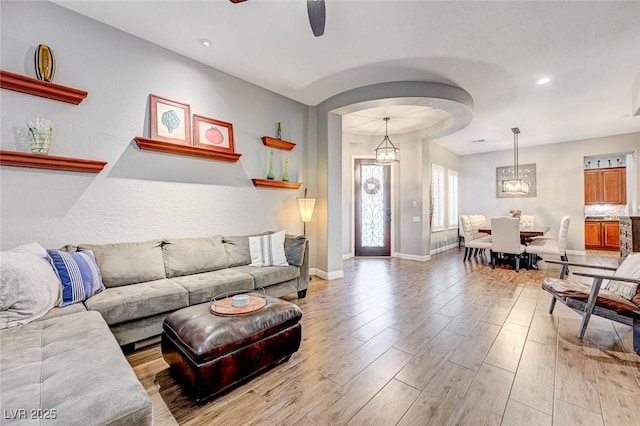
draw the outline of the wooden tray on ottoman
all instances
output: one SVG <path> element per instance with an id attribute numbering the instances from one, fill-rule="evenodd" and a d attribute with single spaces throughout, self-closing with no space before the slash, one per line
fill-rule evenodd
<path id="1" fill-rule="evenodd" d="M 163 324 L 163 332 L 161 342 L 163 357 L 172 370 L 187 386 L 195 400 L 201 403 L 228 389 L 236 384 L 286 360 L 299 349 L 301 338 L 301 326 L 299 322 L 303 312 L 293 303 L 267 296 L 260 296 L 266 299 L 266 307 L 249 315 L 231 316 L 214 315 L 210 310 L 211 304 L 205 303 L 181 309 L 167 316 Z"/>

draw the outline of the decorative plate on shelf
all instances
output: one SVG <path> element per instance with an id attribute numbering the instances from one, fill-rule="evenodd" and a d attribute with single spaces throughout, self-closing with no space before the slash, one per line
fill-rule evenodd
<path id="1" fill-rule="evenodd" d="M 36 77 L 41 81 L 52 82 L 54 77 L 55 71 L 55 60 L 53 54 L 51 50 L 48 46 L 43 44 L 39 44 L 36 48 L 35 57 L 34 57 Z"/>

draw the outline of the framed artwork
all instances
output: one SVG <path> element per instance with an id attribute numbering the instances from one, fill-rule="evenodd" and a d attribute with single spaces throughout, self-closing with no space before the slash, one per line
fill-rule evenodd
<path id="1" fill-rule="evenodd" d="M 515 175 L 514 170 L 514 166 L 496 167 L 496 198 L 512 198 L 533 197 L 537 197 L 536 167 L 536 164 L 526 164 L 518 166 L 518 177 L 528 182 L 530 190 L 528 195 L 514 194 L 506 193 L 502 192 L 502 180 L 507 179 L 512 179 Z"/>
<path id="2" fill-rule="evenodd" d="M 182 145 L 191 145 L 191 128 L 190 105 L 173 101 L 151 94 L 150 97 L 150 125 L 151 129 L 150 134 L 151 139 L 174 143 Z"/>
<path id="3" fill-rule="evenodd" d="M 233 127 L 231 123 L 226 122 L 194 114 L 193 116 L 194 138 L 194 145 L 197 147 L 225 153 L 234 153 Z"/>

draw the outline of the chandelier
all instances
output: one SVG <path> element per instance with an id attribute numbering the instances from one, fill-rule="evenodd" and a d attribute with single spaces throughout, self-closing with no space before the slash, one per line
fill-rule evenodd
<path id="1" fill-rule="evenodd" d="M 503 193 L 507 193 L 521 195 L 525 195 L 529 194 L 530 187 L 528 182 L 520 178 L 519 179 L 518 160 L 518 135 L 520 132 L 519 128 L 516 127 L 511 129 L 514 135 L 514 175 L 513 179 L 506 179 L 502 181 L 501 185 Z"/>
<path id="2" fill-rule="evenodd" d="M 375 150 L 376 158 L 375 162 L 382 165 L 389 164 L 394 164 L 399 162 L 398 158 L 398 154 L 399 150 L 390 140 L 388 136 L 388 122 L 390 119 L 390 117 L 384 117 L 383 119 L 385 122 L 385 136 L 378 146 Z"/>

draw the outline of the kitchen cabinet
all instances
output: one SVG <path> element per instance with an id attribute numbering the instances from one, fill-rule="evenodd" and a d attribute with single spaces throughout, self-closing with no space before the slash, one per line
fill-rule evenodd
<path id="1" fill-rule="evenodd" d="M 586 205 L 595 204 L 626 204 L 626 167 L 617 167 L 615 168 L 584 170 L 584 196 Z"/>
<path id="2" fill-rule="evenodd" d="M 620 225 L 618 221 L 585 221 L 585 245 L 586 249 L 608 250 L 617 251 L 620 247 Z"/>

